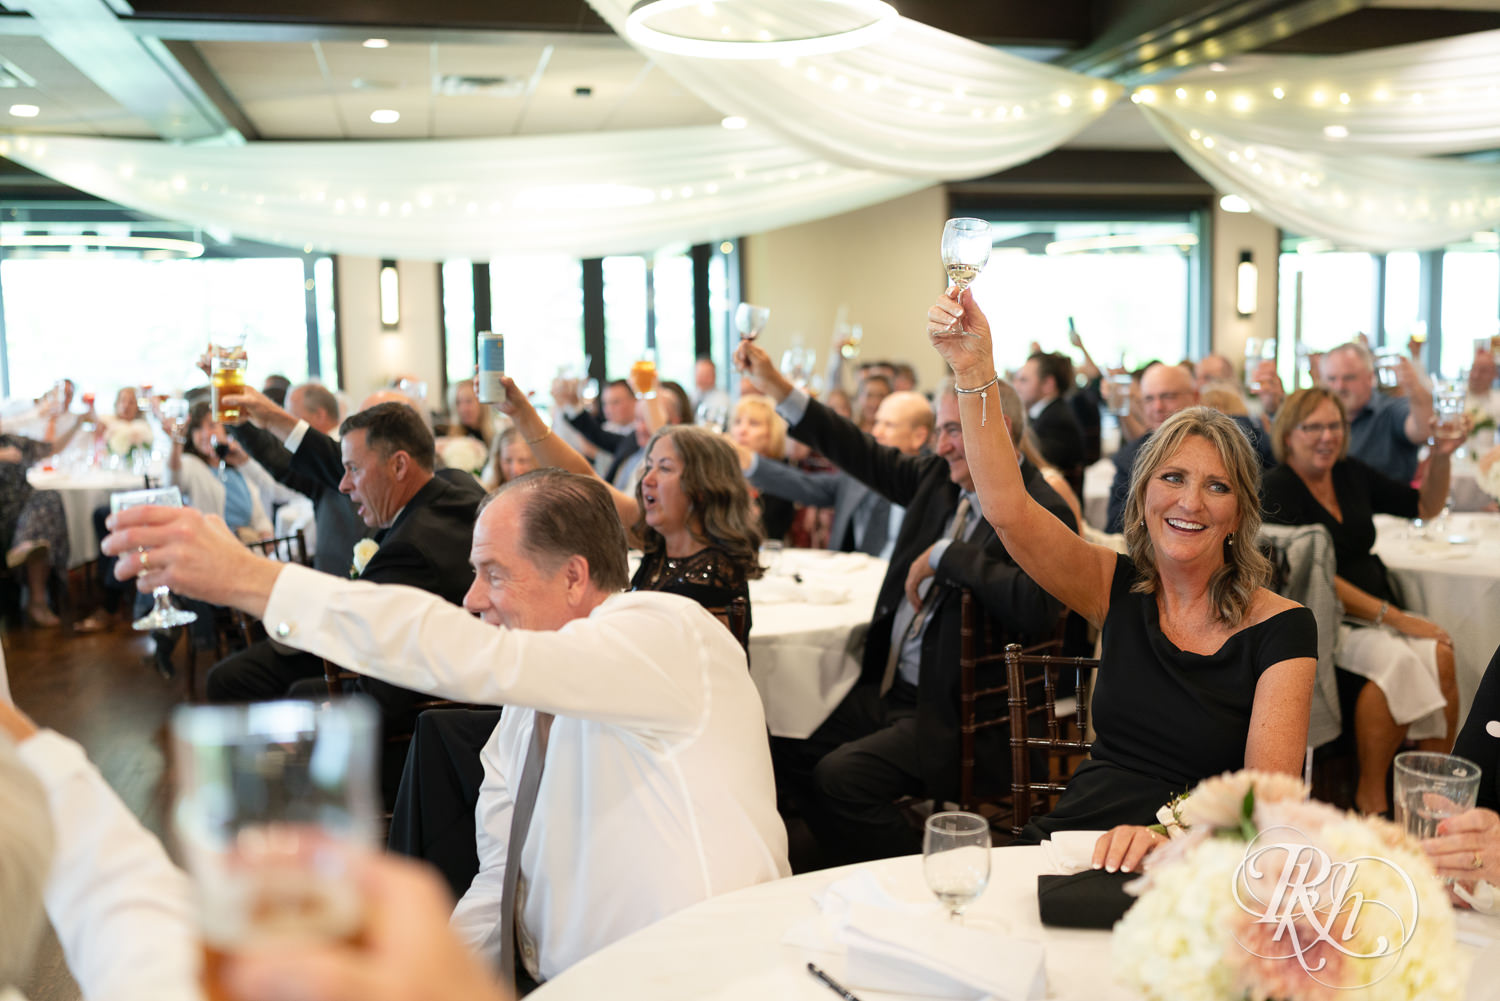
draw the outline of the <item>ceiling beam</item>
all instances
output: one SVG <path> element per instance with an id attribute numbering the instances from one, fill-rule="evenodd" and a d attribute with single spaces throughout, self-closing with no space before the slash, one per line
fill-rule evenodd
<path id="1" fill-rule="evenodd" d="M 158 39 L 136 36 L 122 25 L 116 10 L 102 0 L 11 0 L 10 7 L 27 11 L 45 41 L 113 99 L 146 122 L 164 139 L 188 141 L 215 138 L 243 138 L 190 74 Z"/>

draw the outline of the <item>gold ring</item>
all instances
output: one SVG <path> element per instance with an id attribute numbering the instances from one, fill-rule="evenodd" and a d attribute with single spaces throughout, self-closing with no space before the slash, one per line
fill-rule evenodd
<path id="1" fill-rule="evenodd" d="M 149 567 L 148 566 L 149 550 L 143 548 L 140 553 L 140 567 L 143 574 L 148 571 Z"/>
<path id="2" fill-rule="evenodd" d="M 1475 851 L 1470 868 L 1474 870 L 1477 870 L 1483 867 L 1483 863 L 1479 852 Z"/>

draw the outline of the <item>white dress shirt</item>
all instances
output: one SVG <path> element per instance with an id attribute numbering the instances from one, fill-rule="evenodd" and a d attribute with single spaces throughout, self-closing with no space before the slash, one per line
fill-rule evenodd
<path id="1" fill-rule="evenodd" d="M 20 760 L 37 776 L 46 791 L 56 837 L 54 856 L 45 891 L 45 904 L 72 973 L 86 1001 L 202 1001 L 199 986 L 200 952 L 188 878 L 170 863 L 160 843 L 141 826 L 74 742 L 45 729 L 17 745 Z"/>
<path id="2" fill-rule="evenodd" d="M 763 709 L 742 649 L 724 626 L 692 600 L 655 591 L 612 594 L 589 615 L 553 632 L 492 627 L 450 604 L 414 588 L 342 580 L 290 565 L 279 576 L 264 617 L 277 639 L 394 684 L 461 701 L 505 705 L 504 713 L 482 754 L 485 775 L 476 812 L 480 871 L 452 917 L 458 934 L 477 948 L 498 924 L 511 816 L 511 786 L 519 781 L 536 711 L 554 713 L 534 816 L 522 852 L 522 942 L 536 941 L 540 954 L 517 958 L 548 979 L 620 938 L 705 898 L 788 875 L 786 832 L 777 812 Z"/>

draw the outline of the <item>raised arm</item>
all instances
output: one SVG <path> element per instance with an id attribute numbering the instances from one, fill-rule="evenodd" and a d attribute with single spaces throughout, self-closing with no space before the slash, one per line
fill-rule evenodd
<path id="1" fill-rule="evenodd" d="M 1462 418 L 1463 424 L 1461 434 L 1456 437 L 1434 438 L 1427 470 L 1419 491 L 1419 512 L 1422 518 L 1435 518 L 1446 505 L 1451 481 L 1451 454 L 1468 439 L 1472 426 L 1472 419 L 1466 415 Z"/>
<path id="2" fill-rule="evenodd" d="M 1417 445 L 1426 444 L 1434 418 L 1433 399 L 1430 387 L 1410 359 L 1401 357 L 1398 368 L 1398 378 L 1405 390 L 1409 406 L 1409 412 L 1403 429 L 1408 440 Z"/>
<path id="3" fill-rule="evenodd" d="M 1110 587 L 1118 555 L 1114 551 L 1090 544 L 1034 500 L 1027 491 L 993 383 L 997 381 L 989 323 L 966 289 L 961 302 L 943 294 L 928 312 L 928 331 L 933 343 L 953 371 L 958 389 L 966 456 L 983 512 L 1017 564 L 1048 592 L 1095 625 L 1101 625 L 1109 604 Z M 959 321 L 963 331 L 950 330 Z M 967 392 L 984 387 L 983 392 Z"/>

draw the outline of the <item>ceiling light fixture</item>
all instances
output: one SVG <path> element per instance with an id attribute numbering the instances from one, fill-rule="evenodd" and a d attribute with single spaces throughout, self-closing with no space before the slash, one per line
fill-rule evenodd
<path id="1" fill-rule="evenodd" d="M 888 33 L 900 17 L 895 8 L 883 0 L 799 0 L 794 6 L 787 4 L 788 16 L 767 18 L 767 4 L 750 0 L 718 0 L 709 4 L 699 0 L 638 0 L 632 6 L 624 27 L 628 39 L 645 48 L 670 54 L 721 59 L 772 59 L 824 54 L 866 45 Z M 772 28 L 783 28 L 779 36 Z M 812 22 L 816 27 L 802 28 Z"/>
<path id="2" fill-rule="evenodd" d="M 90 234 L 70 235 L 17 235 L 0 237 L 0 248 L 21 247 L 52 248 L 75 250 L 89 249 L 100 250 L 130 250 L 168 252 L 181 255 L 186 258 L 198 258 L 204 253 L 204 245 L 196 241 L 159 237 L 131 236 L 111 236 Z"/>
<path id="3" fill-rule="evenodd" d="M 378 109 L 371 112 L 369 117 L 371 122 L 378 124 L 393 124 L 399 121 L 401 115 L 398 111 L 391 109 Z"/>
<path id="4" fill-rule="evenodd" d="M 29 104 L 14 104 L 9 107 L 9 114 L 14 117 L 26 118 L 30 118 L 38 116 L 40 110 L 38 106 Z"/>
<path id="5" fill-rule="evenodd" d="M 726 129 L 735 130 L 747 128 L 748 122 L 744 117 L 736 115 L 725 116 L 721 121 L 721 126 Z"/>
<path id="6" fill-rule="evenodd" d="M 384 49 L 389 47 L 389 39 L 377 37 L 372 37 L 364 40 L 362 44 L 364 48 L 375 49 Z"/>
<path id="7" fill-rule="evenodd" d="M 1221 197 L 1219 204 L 1222 211 L 1234 213 L 1248 213 L 1252 211 L 1250 203 L 1240 195 L 1234 194 L 1228 194 Z"/>

